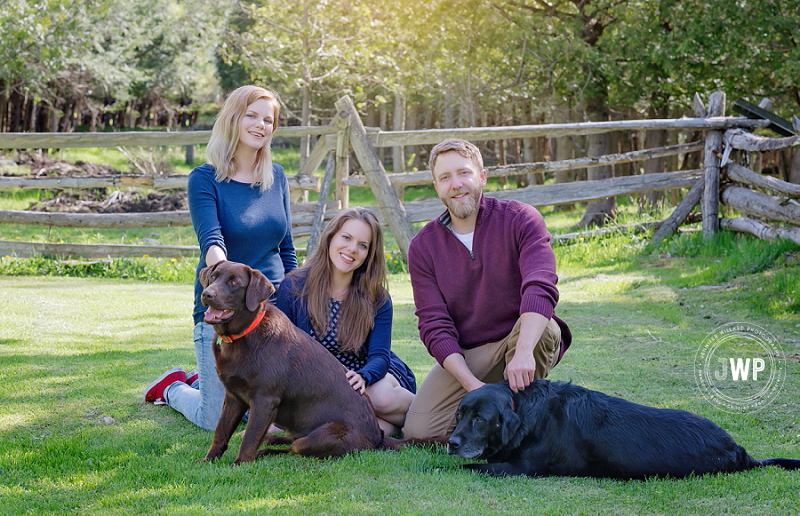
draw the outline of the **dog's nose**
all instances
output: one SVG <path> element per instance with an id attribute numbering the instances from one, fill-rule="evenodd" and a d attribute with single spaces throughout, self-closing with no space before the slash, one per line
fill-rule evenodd
<path id="1" fill-rule="evenodd" d="M 206 305 L 208 301 L 213 299 L 214 297 L 214 293 L 208 288 L 207 288 L 202 291 L 201 298 L 201 302 Z"/>
<path id="2" fill-rule="evenodd" d="M 461 440 L 459 437 L 455 436 L 451 436 L 448 441 L 448 453 L 451 454 L 455 453 L 460 447 L 461 445 Z"/>

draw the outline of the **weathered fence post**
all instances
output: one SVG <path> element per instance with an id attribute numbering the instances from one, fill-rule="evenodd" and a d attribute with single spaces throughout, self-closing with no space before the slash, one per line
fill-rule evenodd
<path id="1" fill-rule="evenodd" d="M 702 223 L 703 235 L 705 239 L 711 238 L 717 234 L 719 229 L 719 194 L 720 172 L 720 160 L 718 156 L 721 151 L 723 132 L 710 130 L 706 134 L 704 156 L 704 173 L 703 178 L 704 184 L 701 207 L 702 213 Z M 708 117 L 714 117 L 723 116 L 726 98 L 724 92 L 714 92 L 709 96 Z"/>
<path id="2" fill-rule="evenodd" d="M 326 167 L 320 190 L 317 204 L 312 225 L 311 234 L 307 245 L 306 256 L 306 260 L 310 257 L 316 247 L 317 247 L 324 219 L 328 194 L 330 188 L 330 184 L 334 174 L 334 164 L 335 160 L 333 154 L 329 152 Z"/>
<path id="3" fill-rule="evenodd" d="M 350 125 L 349 117 L 340 116 L 337 112 L 336 118 L 337 136 L 335 154 L 336 158 L 335 163 L 336 191 L 335 198 L 340 201 L 341 207 L 343 210 L 349 206 L 349 187 L 344 181 L 349 175 L 349 165 L 350 139 L 349 135 Z"/>
<path id="4" fill-rule="evenodd" d="M 657 246 L 665 239 L 672 235 L 685 220 L 694 208 L 700 202 L 703 192 L 703 180 L 701 177 L 692 187 L 670 216 L 662 223 L 654 234 L 652 242 Z M 706 118 L 708 113 L 703 105 L 699 95 L 695 93 L 693 101 L 693 108 L 695 116 L 699 118 Z"/>
<path id="5" fill-rule="evenodd" d="M 312 177 L 316 170 L 321 164 L 328 152 L 326 146 L 325 136 L 321 135 L 318 139 L 311 152 L 303 161 L 299 168 L 297 175 L 298 180 Z M 290 200 L 292 203 L 307 202 L 307 191 L 292 192 Z"/>
<path id="6" fill-rule="evenodd" d="M 367 179 L 369 185 L 378 202 L 380 210 L 385 222 L 390 228 L 404 259 L 407 259 L 408 246 L 413 235 L 413 230 L 404 208 L 390 182 L 362 123 L 354 105 L 349 96 L 343 96 L 335 104 L 340 116 L 349 118 L 350 124 L 350 142 Z"/>

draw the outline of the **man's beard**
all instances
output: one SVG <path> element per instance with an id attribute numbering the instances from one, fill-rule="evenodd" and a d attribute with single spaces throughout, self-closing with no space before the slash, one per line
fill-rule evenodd
<path id="1" fill-rule="evenodd" d="M 477 211 L 479 204 L 481 192 L 480 189 L 470 190 L 472 189 L 464 189 L 468 194 L 466 197 L 458 201 L 453 201 L 452 196 L 447 197 L 443 202 L 453 217 L 460 219 L 464 219 L 468 218 Z M 458 192 L 454 195 L 460 195 L 464 191 Z"/>

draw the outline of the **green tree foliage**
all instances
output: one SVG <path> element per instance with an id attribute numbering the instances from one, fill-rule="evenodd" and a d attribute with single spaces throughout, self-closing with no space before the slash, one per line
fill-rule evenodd
<path id="1" fill-rule="evenodd" d="M 36 1 L 10 0 L 0 4 L 0 57 L 0 101 L 7 99 L 11 104 L 8 127 L 14 129 L 21 125 L 35 125 L 36 112 L 42 117 L 52 110 L 62 119 L 62 130 L 77 122 L 72 115 L 90 112 L 93 120 L 103 111 L 115 112 L 127 109 L 129 115 L 142 116 L 136 109 L 157 105 L 168 113 L 175 113 L 174 106 L 187 104 L 196 98 L 197 90 L 207 81 L 210 53 L 218 39 L 225 12 L 220 3 L 197 0 L 46 0 Z M 21 122 L 23 106 L 30 114 Z"/>
<path id="2" fill-rule="evenodd" d="M 270 0 L 229 1 L 185 0 L 7 0 L 0 5 L 0 128 L 24 125 L 25 111 L 33 113 L 27 128 L 33 127 L 36 113 L 53 113 L 62 121 L 79 112 L 120 114 L 116 121 L 147 123 L 150 112 L 177 112 L 219 85 L 223 93 L 249 81 L 276 88 L 299 121 L 328 120 L 336 97 L 349 93 L 363 109 L 404 99 L 421 109 L 432 124 L 476 125 L 517 103 L 538 100 L 540 105 L 579 105 L 588 118 L 604 118 L 612 107 L 638 111 L 643 115 L 686 112 L 694 93 L 723 89 L 729 96 L 770 97 L 784 116 L 800 104 L 797 78 L 800 74 L 800 4 L 795 0 L 411 0 L 393 4 L 375 0 L 303 0 L 293 3 Z"/>

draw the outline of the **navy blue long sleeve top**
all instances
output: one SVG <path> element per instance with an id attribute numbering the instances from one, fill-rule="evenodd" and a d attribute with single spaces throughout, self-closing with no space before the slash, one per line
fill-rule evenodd
<path id="1" fill-rule="evenodd" d="M 364 377 L 366 385 L 369 386 L 382 379 L 389 370 L 390 362 L 393 367 L 393 374 L 400 376 L 399 380 L 403 386 L 414 392 L 415 388 L 415 379 L 410 370 L 390 349 L 393 311 L 391 299 L 387 293 L 385 300 L 379 301 L 376 312 L 374 325 L 361 349 L 367 356 L 366 364 L 360 369 L 355 371 Z M 282 283 L 277 294 L 276 306 L 287 315 L 292 322 L 300 329 L 307 333 L 312 334 L 312 326 L 305 299 L 301 294 L 305 285 L 306 276 L 301 270 L 301 274 L 296 273 L 287 277 Z"/>
<path id="2" fill-rule="evenodd" d="M 191 218 L 200 248 L 200 257 L 196 273 L 206 266 L 205 256 L 212 245 L 220 246 L 228 260 L 243 263 L 262 272 L 277 288 L 286 273 L 297 267 L 297 260 L 292 238 L 288 180 L 281 166 L 273 163 L 274 182 L 272 186 L 262 192 L 259 187 L 232 180 L 219 182 L 215 181 L 215 168 L 208 163 L 196 168 L 190 173 L 188 181 L 188 201 Z M 194 288 L 195 298 L 193 316 L 195 324 L 202 321 L 206 307 L 199 301 L 202 290 L 197 273 Z"/>

